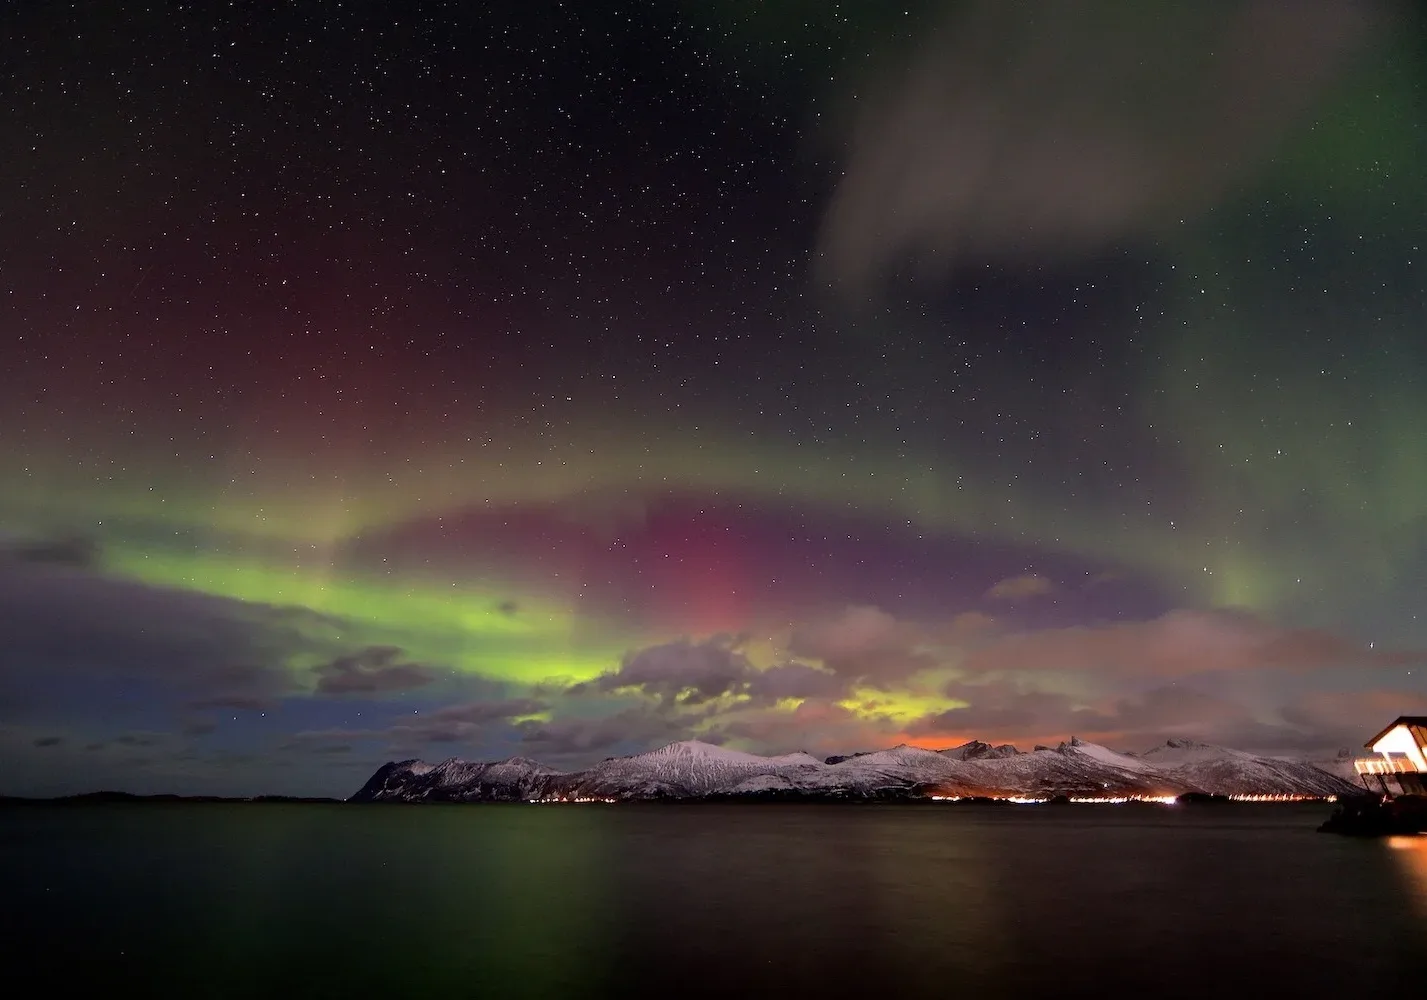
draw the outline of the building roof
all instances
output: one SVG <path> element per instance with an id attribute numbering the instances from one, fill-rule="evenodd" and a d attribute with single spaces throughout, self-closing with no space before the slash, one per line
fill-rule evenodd
<path id="1" fill-rule="evenodd" d="M 1394 729 L 1400 726 L 1405 726 L 1412 730 L 1420 747 L 1427 748 L 1427 716 L 1400 716 L 1370 739 L 1364 746 L 1369 749 Z"/>

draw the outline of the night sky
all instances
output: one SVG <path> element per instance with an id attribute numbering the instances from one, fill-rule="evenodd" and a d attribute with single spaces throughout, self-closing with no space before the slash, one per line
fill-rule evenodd
<path id="1" fill-rule="evenodd" d="M 1113 3 L 684 0 L 296 3 L 17 3 L 0 42 L 0 792 L 144 791 L 349 794 L 385 759 L 526 756 L 568 768 L 690 737 L 763 753 L 1089 739 L 1132 751 L 1176 735 L 1272 753 L 1330 753 L 1427 704 L 1427 17 L 1420 5 L 1319 0 Z"/>

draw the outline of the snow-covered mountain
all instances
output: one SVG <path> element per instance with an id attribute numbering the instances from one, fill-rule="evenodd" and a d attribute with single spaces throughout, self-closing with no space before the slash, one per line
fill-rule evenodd
<path id="1" fill-rule="evenodd" d="M 589 770 L 566 775 L 553 784 L 566 795 L 624 798 L 698 797 L 733 791 L 753 778 L 781 778 L 793 785 L 802 784 L 826 765 L 806 753 L 796 753 L 773 757 L 765 757 L 695 741 L 683 741 L 641 754 L 607 759 Z"/>
<path id="2" fill-rule="evenodd" d="M 496 762 L 474 763 L 453 758 L 436 765 L 414 760 L 387 763 L 377 770 L 352 800 L 358 801 L 522 801 L 542 795 L 549 781 L 562 773 L 537 762 L 517 756 Z"/>
<path id="3" fill-rule="evenodd" d="M 1258 757 L 1244 752 L 1183 739 L 1173 739 L 1146 752 L 1141 759 L 1150 762 L 1169 778 L 1197 788 L 1212 789 L 1218 794 L 1241 795 L 1284 794 L 1331 795 L 1344 793 L 1345 779 L 1308 762 L 1287 759 Z M 1353 791 L 1361 791 L 1361 787 L 1351 786 Z"/>
<path id="4" fill-rule="evenodd" d="M 626 800 L 707 798 L 713 796 L 775 795 L 859 798 L 924 796 L 1057 797 L 1167 796 L 1190 792 L 1223 795 L 1289 794 L 1315 796 L 1351 794 L 1360 788 L 1307 762 L 1265 757 L 1185 740 L 1172 740 L 1141 755 L 1127 754 L 1074 738 L 1057 746 L 1024 753 L 1009 745 L 996 747 L 976 741 L 943 752 L 905 746 L 820 760 L 804 752 L 766 757 L 695 741 L 676 742 L 646 753 L 610 758 L 584 771 L 561 772 L 534 761 L 518 757 L 492 763 L 473 763 L 452 759 L 435 766 L 416 760 L 384 764 L 354 797 L 353 801 L 515 801 L 535 799 L 602 798 Z"/>
<path id="5" fill-rule="evenodd" d="M 1073 738 L 1053 749 L 1042 749 L 995 758 L 971 759 L 962 766 L 969 774 L 974 794 L 983 794 L 976 789 L 993 789 L 992 794 L 1013 794 L 1034 797 L 1072 796 L 1079 797 L 1099 797 L 1129 795 L 1160 796 L 1203 790 L 1197 787 L 1183 787 L 1164 777 L 1156 769 L 1139 758 Z"/>
<path id="6" fill-rule="evenodd" d="M 1355 753 L 1350 749 L 1344 748 L 1339 750 L 1333 756 L 1323 755 L 1304 759 L 1309 763 L 1321 770 L 1354 783 L 1358 781 L 1355 765 Z"/>
<path id="7" fill-rule="evenodd" d="M 967 743 L 957 747 L 939 751 L 942 755 L 958 760 L 997 759 L 1018 755 L 1019 751 L 1012 744 L 1003 744 L 999 746 L 995 746 L 976 740 Z"/>

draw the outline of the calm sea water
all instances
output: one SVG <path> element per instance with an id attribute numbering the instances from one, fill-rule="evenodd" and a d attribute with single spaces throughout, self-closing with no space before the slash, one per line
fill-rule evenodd
<path id="1" fill-rule="evenodd" d="M 1195 996 L 1253 985 L 1280 996 L 1358 996 L 1421 981 L 1427 964 L 1427 837 L 1361 841 L 1314 833 L 1325 807 L 629 806 L 354 807 L 299 805 L 106 806 L 0 809 L 0 875 L 6 918 L 0 949 L 60 983 L 104 992 L 145 989 L 150 996 L 936 996 Z"/>

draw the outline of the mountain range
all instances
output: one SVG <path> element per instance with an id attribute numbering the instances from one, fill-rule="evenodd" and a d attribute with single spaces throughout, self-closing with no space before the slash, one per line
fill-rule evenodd
<path id="1" fill-rule="evenodd" d="M 1361 793 L 1361 787 L 1309 762 L 1258 755 L 1176 738 L 1141 754 L 1122 753 L 1074 737 L 1058 746 L 1023 752 L 1010 745 L 993 746 L 976 740 L 942 752 L 904 745 L 888 749 L 820 759 L 804 752 L 765 757 L 696 741 L 676 742 L 645 753 L 607 759 L 586 770 L 564 772 L 521 756 L 483 764 L 453 758 L 437 764 L 414 760 L 387 763 L 377 770 L 350 802 L 424 802 L 708 799 L 713 798 L 826 798 L 859 799 L 948 797 L 953 798 L 1159 798 L 1182 795 L 1323 797 Z"/>

